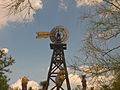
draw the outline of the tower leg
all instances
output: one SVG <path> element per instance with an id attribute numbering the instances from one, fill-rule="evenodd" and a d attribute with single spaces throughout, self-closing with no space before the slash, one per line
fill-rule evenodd
<path id="1" fill-rule="evenodd" d="M 53 52 L 51 60 L 50 67 L 48 73 L 47 82 L 45 90 L 48 90 L 49 83 L 52 82 L 53 84 L 53 86 L 51 90 L 66 90 L 64 89 L 63 89 L 62 85 L 65 80 L 66 82 L 67 90 L 71 90 L 70 84 L 69 81 L 67 69 L 65 60 L 64 51 L 66 44 L 60 44 L 54 45 L 56 44 L 51 44 L 51 49 L 53 49 Z"/>

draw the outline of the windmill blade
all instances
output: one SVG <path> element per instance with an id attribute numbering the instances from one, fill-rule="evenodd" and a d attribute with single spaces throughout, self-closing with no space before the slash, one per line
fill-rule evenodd
<path id="1" fill-rule="evenodd" d="M 36 38 L 48 38 L 50 35 L 50 33 L 48 32 L 36 32 L 37 35 Z"/>

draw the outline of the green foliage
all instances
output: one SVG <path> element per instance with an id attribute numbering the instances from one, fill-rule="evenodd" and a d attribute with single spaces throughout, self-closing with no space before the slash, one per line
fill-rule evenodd
<path id="1" fill-rule="evenodd" d="M 0 90 L 8 90 L 9 85 L 7 83 L 7 77 L 2 75 L 0 75 Z"/>
<path id="2" fill-rule="evenodd" d="M 42 90 L 45 90 L 46 86 L 48 82 L 45 80 L 46 81 L 41 81 L 39 85 L 42 86 Z"/>
<path id="3" fill-rule="evenodd" d="M 120 71 L 116 76 L 116 77 L 113 83 L 112 84 L 112 89 L 110 90 L 120 90 Z"/>
<path id="4" fill-rule="evenodd" d="M 7 83 L 10 79 L 7 78 L 6 73 L 11 73 L 10 69 L 8 67 L 12 65 L 14 63 L 14 59 L 10 56 L 6 56 L 8 55 L 3 51 L 5 50 L 0 50 L 0 90 L 8 90 L 9 85 Z"/>
<path id="5" fill-rule="evenodd" d="M 120 75 L 119 73 L 117 77 L 116 75 L 116 77 L 112 83 L 111 85 L 101 85 L 101 90 L 120 90 Z"/>

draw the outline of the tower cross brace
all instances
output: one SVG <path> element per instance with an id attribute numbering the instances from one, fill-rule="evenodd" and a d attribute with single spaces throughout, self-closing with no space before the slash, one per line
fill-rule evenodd
<path id="1" fill-rule="evenodd" d="M 67 68 L 65 60 L 64 50 L 66 50 L 66 44 L 64 43 L 67 39 L 68 34 L 67 33 L 66 28 L 65 30 L 64 26 L 57 26 L 55 27 L 54 27 L 50 33 L 48 32 L 37 32 L 37 35 L 39 35 L 35 38 L 45 38 L 50 37 L 50 38 L 53 43 L 50 44 L 50 48 L 53 50 L 53 54 L 52 54 L 50 66 L 48 72 L 47 80 L 44 90 L 67 90 L 71 90 L 70 84 L 68 76 Z M 65 81 L 66 87 L 66 89 L 64 89 L 63 84 L 64 80 Z M 49 85 L 53 85 L 51 86 Z M 48 88 L 50 87 L 50 89 Z"/>
<path id="2" fill-rule="evenodd" d="M 50 44 L 50 48 L 53 49 L 53 52 L 50 65 L 48 73 L 47 82 L 48 82 L 46 86 L 46 90 L 48 90 L 49 82 L 52 81 L 54 85 L 51 89 L 52 90 L 65 90 L 62 86 L 63 82 L 66 81 L 67 89 L 67 90 L 71 90 L 70 84 L 69 81 L 67 69 L 65 60 L 64 51 L 66 48 L 66 44 Z"/>

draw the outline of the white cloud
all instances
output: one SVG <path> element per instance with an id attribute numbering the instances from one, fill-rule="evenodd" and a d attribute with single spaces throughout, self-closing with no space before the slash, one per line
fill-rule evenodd
<path id="1" fill-rule="evenodd" d="M 91 87 L 94 87 L 95 90 L 99 90 L 101 86 L 101 85 L 106 84 L 107 85 L 111 85 L 109 84 L 113 81 L 114 77 L 115 76 L 109 75 L 110 76 L 106 76 L 100 75 L 102 76 L 94 77 L 86 77 L 87 85 L 88 90 L 90 90 Z M 79 75 L 75 74 L 69 74 L 69 80 L 72 88 L 74 88 L 78 86 L 81 88 L 82 88 L 81 77 Z M 65 81 L 64 84 L 65 86 Z"/>
<path id="2" fill-rule="evenodd" d="M 20 22 L 21 22 L 25 20 L 33 21 L 31 20 L 33 20 L 33 16 L 36 12 L 35 11 L 42 8 L 43 4 L 42 5 L 42 0 L 30 0 L 31 4 L 31 7 L 35 9 L 33 10 L 34 9 L 29 9 L 30 5 L 28 4 L 28 0 L 21 0 L 21 1 L 25 1 L 23 2 L 19 5 L 19 6 L 17 10 L 19 11 L 16 11 L 15 7 L 14 7 L 17 2 L 18 5 L 17 0 L 4 0 L 0 0 L 0 13 L 1 11 L 0 18 L 0 28 L 3 26 L 7 25 L 8 22 L 17 22 L 15 21 Z M 22 9 L 20 8 L 24 8 L 25 9 L 23 10 L 19 13 L 18 12 Z M 12 6 L 7 6 L 10 5 Z M 20 0 L 18 0 L 19 2 Z M 25 8 L 23 7 L 27 7 Z M 10 4 L 11 3 L 13 4 Z"/>
<path id="3" fill-rule="evenodd" d="M 83 5 L 93 5 L 103 2 L 103 0 L 75 0 L 77 8 L 78 7 L 79 7 Z"/>
<path id="4" fill-rule="evenodd" d="M 114 5 L 111 5 L 111 7 L 110 7 L 112 11 L 119 11 L 119 9 L 117 7 L 119 7 L 120 4 L 120 1 L 119 0 L 116 1 L 116 0 L 113 0 L 111 1 Z M 116 8 L 115 6 L 117 6 Z M 115 5 L 115 6 L 114 6 Z"/>
<path id="5" fill-rule="evenodd" d="M 17 80 L 14 84 L 10 85 L 10 89 L 11 88 L 14 90 L 22 90 L 22 85 L 21 87 L 22 78 L 24 77 L 21 77 L 21 78 Z M 43 87 L 39 86 L 40 85 L 36 82 L 31 80 L 29 80 L 27 85 L 28 89 L 29 89 L 31 86 L 33 90 L 38 90 L 42 88 Z"/>
<path id="6" fill-rule="evenodd" d="M 74 88 L 78 85 L 81 85 L 81 80 L 79 76 L 80 75 L 74 74 L 69 74 L 69 80 L 72 88 Z"/>
<path id="7" fill-rule="evenodd" d="M 1 48 L 0 50 L 2 50 L 4 54 L 7 54 L 9 50 L 7 49 L 9 48 Z"/>
<path id="8" fill-rule="evenodd" d="M 65 0 L 60 0 L 59 7 L 60 8 L 66 11 L 68 7 L 67 6 Z"/>
<path id="9" fill-rule="evenodd" d="M 106 84 L 106 85 L 110 85 L 114 78 L 115 77 L 111 74 L 110 73 L 109 71 L 108 75 L 104 76 L 106 75 L 102 75 L 94 77 L 90 77 L 90 75 L 86 73 L 82 73 L 82 71 L 87 72 L 89 72 L 91 67 L 89 66 L 85 66 L 83 65 L 79 67 L 79 68 L 81 72 L 77 74 L 69 74 L 69 80 L 71 84 L 71 87 L 74 88 L 78 85 L 81 89 L 82 88 L 81 77 L 81 75 L 86 75 L 87 87 L 88 89 L 86 90 L 90 90 L 91 87 L 94 87 L 95 90 L 99 90 L 101 85 Z M 71 69 L 69 67 L 68 72 L 71 71 L 73 70 L 69 70 Z"/>
<path id="10" fill-rule="evenodd" d="M 115 38 L 117 34 L 120 33 L 120 30 L 116 28 L 119 28 L 117 27 L 115 28 L 114 26 L 113 29 L 112 29 L 98 33 L 97 38 L 100 39 L 104 39 L 102 40 L 107 39 L 108 39 L 114 36 Z"/>

